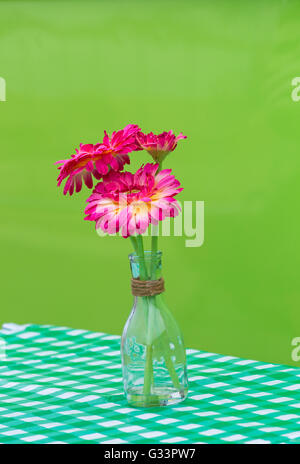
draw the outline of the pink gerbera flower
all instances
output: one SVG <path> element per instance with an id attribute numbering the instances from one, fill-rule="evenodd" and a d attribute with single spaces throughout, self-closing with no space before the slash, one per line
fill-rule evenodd
<path id="1" fill-rule="evenodd" d="M 60 173 L 58 177 L 58 186 L 67 178 L 63 193 L 72 195 L 75 187 L 77 193 L 81 190 L 83 180 L 88 189 L 93 187 L 93 176 L 98 180 L 112 169 L 116 171 L 122 170 L 125 164 L 130 164 L 128 153 L 132 151 L 141 149 L 136 141 L 136 135 L 140 128 L 136 125 L 129 124 L 123 129 L 117 132 L 114 132 L 110 138 L 105 131 L 103 142 L 95 145 L 91 144 L 80 144 L 80 148 L 76 150 L 76 154 L 72 155 L 69 159 L 58 161 Z"/>
<path id="2" fill-rule="evenodd" d="M 92 175 L 98 179 L 100 179 L 101 175 L 95 167 L 94 162 L 94 155 L 96 151 L 96 146 L 92 144 L 80 144 L 80 148 L 76 150 L 76 154 L 69 159 L 57 161 L 55 164 L 60 164 L 59 168 L 60 173 L 57 180 L 58 182 L 58 186 L 60 186 L 63 180 L 67 178 L 63 191 L 64 195 L 68 193 L 72 195 L 74 191 L 74 187 L 76 187 L 76 192 L 80 191 L 82 187 L 82 180 L 88 188 L 93 188 L 93 182 Z"/>
<path id="3" fill-rule="evenodd" d="M 180 207 L 177 201 L 174 197 L 183 189 L 179 187 L 180 183 L 171 173 L 170 169 L 163 170 L 157 173 L 159 165 L 148 164 L 143 166 L 134 174 L 127 172 L 110 172 L 102 182 L 98 183 L 93 192 L 87 201 L 89 203 L 85 211 L 87 215 L 84 219 L 96 222 L 96 229 L 100 228 L 105 232 L 109 234 L 114 234 L 120 231 L 125 238 L 130 235 L 143 234 L 150 224 L 155 224 L 167 217 L 176 217 L 180 211 Z"/>
<path id="4" fill-rule="evenodd" d="M 167 155 L 176 148 L 178 140 L 187 138 L 181 133 L 176 137 L 171 129 L 169 132 L 164 132 L 158 135 L 156 135 L 151 132 L 149 134 L 145 134 L 140 131 L 137 135 L 137 141 L 141 148 L 149 152 L 155 162 L 161 163 Z"/>

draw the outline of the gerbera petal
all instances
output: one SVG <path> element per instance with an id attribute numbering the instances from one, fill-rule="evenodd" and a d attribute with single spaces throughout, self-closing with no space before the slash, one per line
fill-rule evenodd
<path id="1" fill-rule="evenodd" d="M 73 181 L 73 179 L 71 175 L 70 175 L 64 187 L 63 194 L 66 195 L 68 193 L 70 186 Z"/>
<path id="2" fill-rule="evenodd" d="M 83 176 L 85 185 L 89 188 L 92 188 L 93 186 L 93 182 L 92 178 L 91 173 L 86 171 L 87 172 L 84 172 Z"/>
<path id="3" fill-rule="evenodd" d="M 107 174 L 109 169 L 106 163 L 104 162 L 100 159 L 99 159 L 95 161 L 96 170 L 102 175 L 106 175 Z"/>
<path id="4" fill-rule="evenodd" d="M 71 178 L 71 180 L 69 188 L 69 195 L 71 196 L 73 194 L 74 190 L 74 178 Z"/>
<path id="5" fill-rule="evenodd" d="M 117 159 L 113 157 L 112 158 L 110 164 L 113 170 L 114 169 L 116 171 L 120 170 L 119 169 L 119 164 Z"/>
<path id="6" fill-rule="evenodd" d="M 76 192 L 79 192 L 81 190 L 82 186 L 82 178 L 81 174 L 77 174 L 75 180 L 76 178 Z"/>

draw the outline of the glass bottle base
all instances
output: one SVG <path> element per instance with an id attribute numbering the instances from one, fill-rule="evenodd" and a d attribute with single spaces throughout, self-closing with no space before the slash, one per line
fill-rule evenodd
<path id="1" fill-rule="evenodd" d="M 128 403 L 132 406 L 139 407 L 156 407 L 172 405 L 179 403 L 185 400 L 187 396 L 188 390 L 187 388 L 179 391 L 173 388 L 167 387 L 153 387 L 151 395 L 144 395 L 143 386 L 140 387 L 135 387 L 131 389 L 127 392 L 127 399 Z"/>

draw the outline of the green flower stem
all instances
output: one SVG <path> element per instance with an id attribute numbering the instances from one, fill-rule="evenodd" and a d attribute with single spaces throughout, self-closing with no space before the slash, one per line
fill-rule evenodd
<path id="1" fill-rule="evenodd" d="M 152 251 L 151 270 L 151 280 L 156 280 L 157 274 L 157 261 L 156 257 L 158 248 L 158 236 L 156 235 L 154 236 L 153 234 L 152 239 Z M 155 229 L 159 227 L 157 226 L 155 226 Z"/>
<path id="2" fill-rule="evenodd" d="M 145 403 L 149 403 L 151 400 L 151 389 L 153 374 L 152 348 L 152 330 L 150 318 L 150 311 L 148 299 L 147 297 L 142 297 L 142 301 L 145 309 L 147 321 L 147 334 L 146 353 L 146 357 L 144 375 L 144 386 L 143 391 L 145 398 Z M 137 249 L 139 258 L 139 262 L 140 280 L 148 280 L 147 269 L 144 254 L 143 238 L 142 235 L 137 235 L 136 239 L 137 245 Z"/>
<path id="3" fill-rule="evenodd" d="M 146 354 L 144 376 L 144 383 L 143 392 L 145 400 L 145 404 L 152 404 L 151 388 L 154 380 L 153 373 L 153 345 L 152 334 L 153 316 L 152 312 L 155 311 L 156 305 L 156 296 L 150 297 L 141 297 L 141 301 L 144 308 L 147 323 L 146 346 Z M 181 387 L 171 356 L 167 333 L 165 331 L 159 343 L 161 347 L 166 366 L 175 389 L 180 391 Z M 139 258 L 139 273 L 141 281 L 149 279 L 144 252 L 143 238 L 141 234 L 134 237 L 130 237 L 136 254 Z M 150 280 L 156 280 L 157 276 L 157 262 L 158 240 L 158 236 L 152 236 L 152 256 L 150 268 Z M 159 169 L 161 169 L 161 164 Z"/>
<path id="4" fill-rule="evenodd" d="M 179 391 L 181 387 L 171 356 L 170 347 L 169 348 L 168 338 L 165 333 L 165 336 L 162 341 L 163 355 L 168 370 L 174 386 Z M 157 262 L 158 240 L 158 235 L 155 235 L 158 231 L 159 226 L 158 225 L 153 228 L 155 233 L 152 237 L 152 249 L 151 272 L 151 280 L 156 280 L 157 276 Z M 161 161 L 157 172 L 160 172 L 162 168 L 162 161 Z M 156 296 L 152 297 L 154 302 L 153 306 L 155 306 Z"/>

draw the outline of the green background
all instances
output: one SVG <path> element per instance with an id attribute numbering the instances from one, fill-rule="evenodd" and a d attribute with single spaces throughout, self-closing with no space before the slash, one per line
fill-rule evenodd
<path id="1" fill-rule="evenodd" d="M 166 298 L 183 331 L 188 346 L 210 351 L 269 361 L 291 364 L 291 339 L 300 335 L 299 288 L 299 118 L 300 104 L 291 100 L 291 79 L 300 74 L 299 59 L 299 3 L 288 1 L 114 1 L 55 2 L 0 1 L 0 74 L 7 82 L 7 102 L 0 102 L 1 192 L 1 321 L 48 323 L 120 334 L 132 305 L 127 254 L 131 251 L 129 239 L 97 237 L 92 223 L 83 221 L 83 211 L 88 190 L 67 199 L 56 186 L 57 171 L 52 163 L 71 154 L 80 142 L 95 143 L 102 137 L 104 128 L 110 132 L 129 123 L 138 123 L 144 131 L 176 130 L 188 136 L 168 158 L 165 167 L 171 167 L 185 188 L 180 200 L 205 200 L 205 244 L 198 248 L 185 248 L 185 237 L 159 239 L 164 255 L 164 272 L 167 287 Z M 133 168 L 150 159 L 147 153 L 132 154 Z"/>

